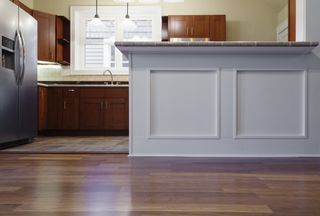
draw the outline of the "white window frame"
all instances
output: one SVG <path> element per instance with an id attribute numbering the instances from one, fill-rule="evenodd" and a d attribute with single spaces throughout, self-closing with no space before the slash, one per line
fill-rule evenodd
<path id="1" fill-rule="evenodd" d="M 86 21 L 92 19 L 95 13 L 95 6 L 70 6 L 71 22 L 71 67 L 70 74 L 75 75 L 100 75 L 106 69 L 111 69 L 114 74 L 124 75 L 128 75 L 128 68 L 122 68 L 122 55 L 120 51 L 116 49 L 115 59 L 116 63 L 116 68 L 85 68 L 84 63 L 85 58 L 84 47 L 85 43 Z M 152 31 L 152 41 L 161 41 L 161 14 L 162 14 L 160 6 L 131 6 L 129 9 L 130 17 L 132 20 L 139 19 L 151 19 L 153 28 Z M 117 28 L 116 31 L 116 41 L 123 41 L 123 29 L 121 29 L 121 23 L 123 20 L 126 13 L 126 6 L 99 6 L 99 15 L 102 20 L 115 20 Z"/>

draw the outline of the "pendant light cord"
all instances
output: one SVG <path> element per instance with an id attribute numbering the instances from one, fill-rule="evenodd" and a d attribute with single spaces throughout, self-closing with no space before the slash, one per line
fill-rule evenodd
<path id="1" fill-rule="evenodd" d="M 129 2 L 127 2 L 127 14 L 129 17 Z"/>
<path id="2" fill-rule="evenodd" d="M 98 0 L 96 0 L 96 15 L 98 15 Z"/>

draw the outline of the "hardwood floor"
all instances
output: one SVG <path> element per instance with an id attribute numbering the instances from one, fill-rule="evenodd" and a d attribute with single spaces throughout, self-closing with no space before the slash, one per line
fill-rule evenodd
<path id="1" fill-rule="evenodd" d="M 125 155 L 86 155 L 6 154 L 0 154 L 0 216 L 132 216 L 178 216 L 278 216 L 320 216 L 320 159 L 222 159 L 170 158 L 129 158 Z"/>

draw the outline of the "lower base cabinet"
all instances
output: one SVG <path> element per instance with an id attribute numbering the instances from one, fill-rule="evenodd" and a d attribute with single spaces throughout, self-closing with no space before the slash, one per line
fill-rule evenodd
<path id="1" fill-rule="evenodd" d="M 74 130 L 97 130 L 101 131 L 106 130 L 129 130 L 128 92 L 128 87 L 110 88 L 67 88 L 51 87 L 44 89 L 44 87 L 39 87 L 39 131 L 54 130 Z"/>

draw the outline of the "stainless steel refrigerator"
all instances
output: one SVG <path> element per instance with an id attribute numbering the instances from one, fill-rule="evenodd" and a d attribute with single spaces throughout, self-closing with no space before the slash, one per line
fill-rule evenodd
<path id="1" fill-rule="evenodd" d="M 1 58 L 0 65 L 0 149 L 8 144 L 20 141 L 27 141 L 37 136 L 37 21 L 27 13 L 8 0 L 0 0 L 0 54 Z"/>

